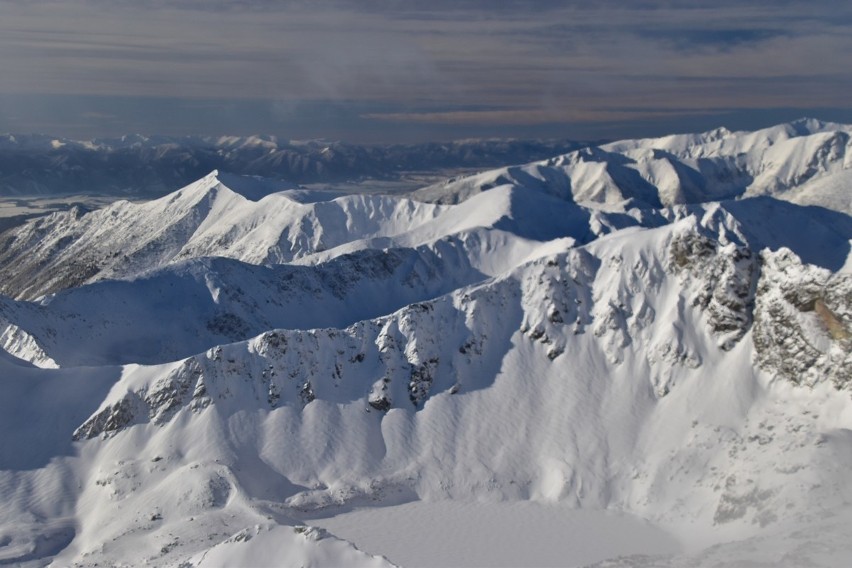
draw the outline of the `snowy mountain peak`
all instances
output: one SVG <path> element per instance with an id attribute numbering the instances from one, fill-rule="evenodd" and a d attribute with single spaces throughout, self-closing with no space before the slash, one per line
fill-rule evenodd
<path id="1" fill-rule="evenodd" d="M 172 199 L 179 196 L 191 196 L 198 197 L 209 194 L 222 186 L 219 176 L 218 169 L 213 171 L 196 181 L 178 190 L 169 196 L 165 197 Z"/>

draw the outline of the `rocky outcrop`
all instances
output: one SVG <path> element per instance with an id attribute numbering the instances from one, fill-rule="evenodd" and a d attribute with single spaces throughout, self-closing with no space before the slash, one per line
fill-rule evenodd
<path id="1" fill-rule="evenodd" d="M 723 244 L 718 240 L 707 237 L 696 231 L 683 233 L 672 239 L 669 254 L 669 267 L 684 279 L 697 282 L 698 289 L 691 299 L 691 303 L 705 312 L 709 325 L 718 339 L 718 346 L 724 350 L 729 350 L 737 344 L 751 327 L 753 316 L 754 292 L 759 272 L 758 258 L 748 246 L 730 242 Z"/>
<path id="2" fill-rule="evenodd" d="M 791 251 L 784 249 L 775 252 L 766 251 L 762 254 L 763 270 L 757 289 L 753 339 L 757 364 L 772 375 L 802 385 L 814 385 L 828 380 L 838 388 L 848 388 L 852 383 L 852 276 L 847 273 L 832 273 L 827 270 L 805 264 Z"/>
<path id="3" fill-rule="evenodd" d="M 78 428 L 73 435 L 73 440 L 88 439 L 101 435 L 110 436 L 133 424 L 145 421 L 150 421 L 158 425 L 166 423 L 181 407 L 188 406 L 195 411 L 203 409 L 210 403 L 201 366 L 195 357 L 185 361 L 161 379 L 153 383 L 150 387 L 146 386 L 137 391 L 131 391 L 114 403 L 107 405 Z"/>

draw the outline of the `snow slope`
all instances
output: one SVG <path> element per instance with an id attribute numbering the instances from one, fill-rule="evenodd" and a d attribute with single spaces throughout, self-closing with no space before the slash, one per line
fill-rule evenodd
<path id="1" fill-rule="evenodd" d="M 432 248 L 368 250 L 338 257 L 315 268 L 289 265 L 262 267 L 224 258 L 205 258 L 185 261 L 134 280 L 105 280 L 83 287 L 61 291 L 37 303 L 15 301 L 0 297 L 0 322 L 7 321 L 5 350 L 18 357 L 37 364 L 48 359 L 64 366 L 167 362 L 194 354 L 213 345 L 246 339 L 272 328 L 344 327 L 362 319 L 382 315 L 414 302 L 430 299 L 485 277 L 470 265 L 454 243 L 442 241 Z"/>
<path id="2" fill-rule="evenodd" d="M 537 556 L 531 536 L 526 563 L 687 566 L 755 564 L 837 566 L 852 560 L 845 534 L 852 511 L 852 274 L 849 270 L 852 218 L 841 212 L 761 196 L 609 211 L 588 207 L 553 183 L 503 183 L 452 204 L 430 204 L 404 198 L 351 196 L 298 204 L 280 192 L 252 202 L 215 175 L 145 206 L 121 204 L 93 213 L 35 220 L 5 235 L 4 262 L 27 266 L 27 276 L 8 285 L 9 295 L 40 300 L 0 298 L 0 562 L 10 564 L 203 566 L 482 563 L 520 542 L 502 535 L 514 519 L 527 524 L 516 534 L 548 534 L 549 510 L 580 540 L 560 539 Z M 670 152 L 698 154 L 698 144 L 744 154 L 836 130 L 836 126 L 804 123 L 752 135 L 721 133 L 661 139 Z M 97 270 L 78 280 L 68 277 L 74 257 L 98 262 Z M 393 520 L 407 511 L 424 516 L 421 524 Z M 613 145 L 608 151 L 634 151 L 644 140 Z M 612 546 L 593 539 L 604 533 L 619 539 Z M 618 533 L 647 534 L 640 544 Z M 369 522 L 371 535 L 349 529 Z"/>

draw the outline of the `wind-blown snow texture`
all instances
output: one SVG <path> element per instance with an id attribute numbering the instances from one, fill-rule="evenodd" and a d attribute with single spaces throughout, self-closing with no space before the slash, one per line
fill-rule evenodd
<path id="1" fill-rule="evenodd" d="M 359 506 L 381 507 L 407 501 L 554 502 L 580 509 L 608 509 L 642 517 L 675 535 L 685 546 L 682 554 L 622 556 L 603 565 L 836 564 L 852 559 L 852 547 L 843 536 L 852 512 L 852 300 L 849 127 L 804 121 L 753 133 L 714 132 L 617 143 L 423 189 L 408 197 L 352 195 L 313 203 L 299 202 L 286 190 L 268 195 L 251 192 L 257 181 L 212 174 L 172 194 L 144 204 L 117 203 L 98 211 L 51 214 L 0 234 L 0 393 L 0 562 L 21 564 L 286 565 L 385 565 L 390 562 L 310 525 L 309 517 Z"/>

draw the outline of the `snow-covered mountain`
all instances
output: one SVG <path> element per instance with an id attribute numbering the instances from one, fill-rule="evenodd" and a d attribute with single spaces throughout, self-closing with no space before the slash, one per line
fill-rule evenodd
<path id="1" fill-rule="evenodd" d="M 852 198 L 848 189 L 849 171 L 852 167 L 852 126 L 804 119 L 754 132 L 731 132 L 723 128 L 700 134 L 676 135 L 653 139 L 631 140 L 580 149 L 565 155 L 524 166 L 513 166 L 438 184 L 415 192 L 415 198 L 437 202 L 457 202 L 477 193 L 509 183 L 534 188 L 570 200 L 607 206 L 657 207 L 763 195 L 769 195 L 804 205 L 817 205 L 852 214 Z"/>
<path id="2" fill-rule="evenodd" d="M 401 503 L 543 504 L 583 511 L 602 510 L 639 517 L 676 538 L 681 550 L 597 548 L 582 561 L 621 566 L 682 566 L 730 564 L 840 565 L 852 558 L 846 527 L 852 514 L 852 259 L 852 219 L 844 209 L 799 204 L 812 187 L 835 204 L 850 194 L 841 126 L 803 122 L 752 133 L 713 133 L 624 142 L 427 188 L 410 196 L 306 196 L 288 187 L 274 193 L 250 191 L 258 182 L 213 173 L 175 193 L 144 204 L 119 202 L 98 211 L 51 214 L 0 234 L 0 393 L 0 562 L 30 565 L 148 564 L 175 566 L 404 564 L 404 555 L 317 527 L 355 508 L 390 510 Z M 429 543 L 429 531 L 397 533 L 391 523 L 377 523 L 378 542 Z M 459 546 L 497 526 L 496 515 L 476 529 L 455 524 Z"/>
<path id="3" fill-rule="evenodd" d="M 584 242 L 606 232 L 642 222 L 636 215 L 661 218 L 658 213 L 610 213 L 593 211 L 549 196 L 529 200 L 526 188 L 507 187 L 491 195 L 453 206 L 429 204 L 406 198 L 371 195 L 328 196 L 326 201 L 299 202 L 286 190 L 252 200 L 240 188 L 245 181 L 232 177 L 222 177 L 216 171 L 167 197 L 141 204 L 122 201 L 89 214 L 77 208 L 33 220 L 0 235 L 0 270 L 3 275 L 0 292 L 25 299 L 104 279 L 131 278 L 177 262 L 213 256 L 229 258 L 256 265 L 273 266 L 285 263 L 313 264 L 367 249 L 457 247 L 473 267 L 493 275 L 513 267 L 518 260 L 532 253 L 538 241 L 569 238 Z"/>

